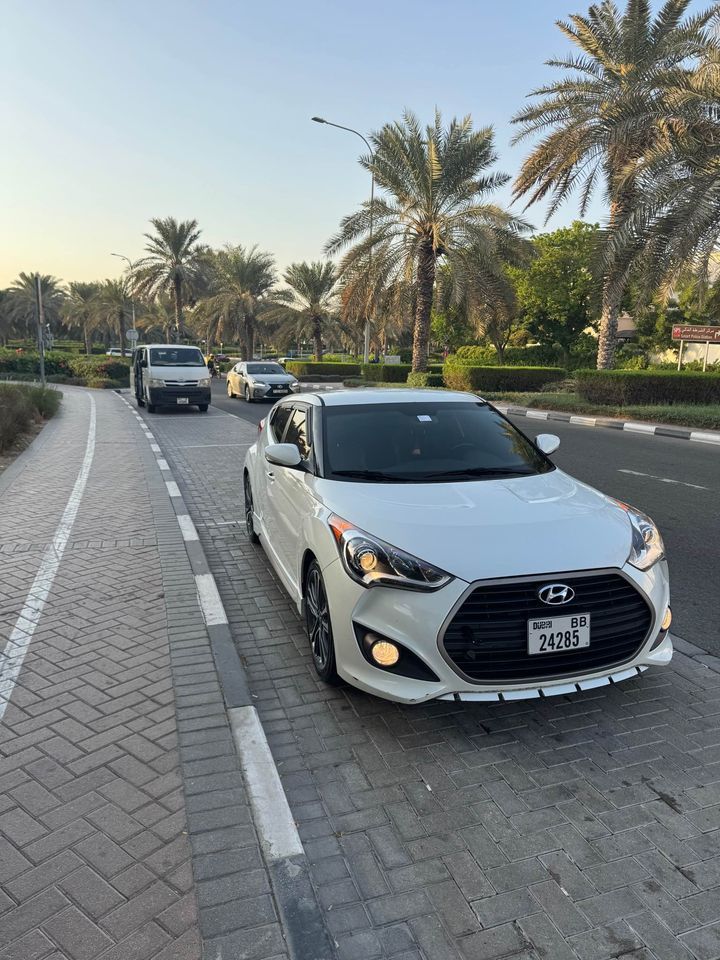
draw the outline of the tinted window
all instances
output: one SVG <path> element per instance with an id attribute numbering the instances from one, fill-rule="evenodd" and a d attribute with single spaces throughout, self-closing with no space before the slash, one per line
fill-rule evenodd
<path id="1" fill-rule="evenodd" d="M 298 448 L 303 459 L 307 459 L 310 454 L 310 444 L 308 430 L 306 411 L 301 408 L 296 408 L 293 413 L 287 430 L 283 442 L 295 444 Z"/>
<path id="2" fill-rule="evenodd" d="M 205 362 L 202 354 L 199 349 L 192 347 L 163 347 L 150 349 L 150 364 L 156 366 L 204 366 Z"/>
<path id="3" fill-rule="evenodd" d="M 283 374 L 286 372 L 279 364 L 273 363 L 247 363 L 247 372 L 253 374 Z"/>
<path id="4" fill-rule="evenodd" d="M 338 406 L 327 406 L 324 411 L 324 468 L 326 477 L 371 482 L 408 482 L 459 481 L 539 473 L 554 469 L 552 463 L 512 425 L 486 404 L 469 402 L 438 402 L 431 399 L 424 402 Z"/>
<path id="5" fill-rule="evenodd" d="M 279 405 L 272 411 L 270 423 L 275 440 L 275 442 L 282 442 L 283 433 L 288 422 L 291 413 L 293 409 L 291 405 Z"/>

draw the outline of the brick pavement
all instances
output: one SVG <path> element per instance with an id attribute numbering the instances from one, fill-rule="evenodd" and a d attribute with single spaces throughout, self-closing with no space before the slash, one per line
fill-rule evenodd
<path id="1" fill-rule="evenodd" d="M 204 943 L 205 957 L 287 957 L 257 838 L 249 814 L 185 548 L 161 475 L 146 438 L 117 396 L 96 391 L 97 442 L 88 484 L 58 572 L 0 729 L 0 960 L 199 960 Z M 0 627 L 4 641 L 11 632 L 75 481 L 87 438 L 90 405 L 85 391 L 66 388 L 61 413 L 0 485 Z"/>
<path id="2" fill-rule="evenodd" d="M 636 681 L 561 698 L 494 705 L 439 703 L 408 707 L 383 702 L 350 688 L 329 689 L 315 679 L 301 625 L 260 549 L 249 546 L 242 530 L 242 452 L 255 436 L 254 427 L 216 411 L 211 418 L 160 415 L 148 419 L 179 480 L 216 579 L 312 869 L 314 882 L 341 960 L 393 957 L 397 960 L 479 960 L 503 957 L 594 960 L 619 957 L 635 960 L 714 960 L 720 953 L 720 675 L 697 660 L 679 654 L 668 670 L 649 671 Z"/>

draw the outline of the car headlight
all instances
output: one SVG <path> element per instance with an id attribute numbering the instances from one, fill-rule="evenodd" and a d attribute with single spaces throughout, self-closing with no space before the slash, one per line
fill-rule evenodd
<path id="1" fill-rule="evenodd" d="M 451 576 L 438 568 L 362 531 L 349 522 L 332 514 L 328 522 L 336 541 L 345 570 L 352 579 L 364 586 L 386 586 L 414 590 L 437 590 L 453 580 Z"/>
<path id="2" fill-rule="evenodd" d="M 155 378 L 151 378 L 147 381 L 149 387 L 154 388 L 161 388 L 165 386 L 165 383 L 163 379 Z"/>
<path id="3" fill-rule="evenodd" d="M 632 532 L 632 540 L 631 549 L 628 559 L 630 564 L 643 571 L 648 569 L 665 556 L 663 539 L 657 527 L 650 517 L 633 507 L 621 501 L 610 498 L 625 511 L 630 521 Z"/>
<path id="4" fill-rule="evenodd" d="M 265 382 L 257 380 L 252 380 L 251 383 L 253 387 L 264 387 L 268 385 Z"/>
<path id="5" fill-rule="evenodd" d="M 211 378 L 202 378 L 198 380 L 198 386 L 201 387 L 209 387 L 211 384 Z"/>

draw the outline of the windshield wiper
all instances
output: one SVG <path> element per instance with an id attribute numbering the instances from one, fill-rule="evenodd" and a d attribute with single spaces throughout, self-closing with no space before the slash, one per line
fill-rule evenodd
<path id="1" fill-rule="evenodd" d="M 406 482 L 411 481 L 415 478 L 396 474 L 389 474 L 381 471 L 369 470 L 333 470 L 331 474 L 335 477 L 341 477 L 350 479 L 371 480 L 389 482 Z"/>
<path id="2" fill-rule="evenodd" d="M 535 474 L 536 470 L 525 468 L 495 467 L 470 467 L 464 469 L 449 471 L 430 472 L 416 475 L 414 479 L 446 479 L 472 477 L 520 476 L 531 475 Z"/>

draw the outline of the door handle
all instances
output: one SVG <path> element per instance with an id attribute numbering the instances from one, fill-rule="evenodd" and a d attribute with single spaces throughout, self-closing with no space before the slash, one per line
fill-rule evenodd
<path id="1" fill-rule="evenodd" d="M 269 480 L 274 481 L 275 478 L 275 474 L 271 471 L 266 471 L 266 475 Z"/>

